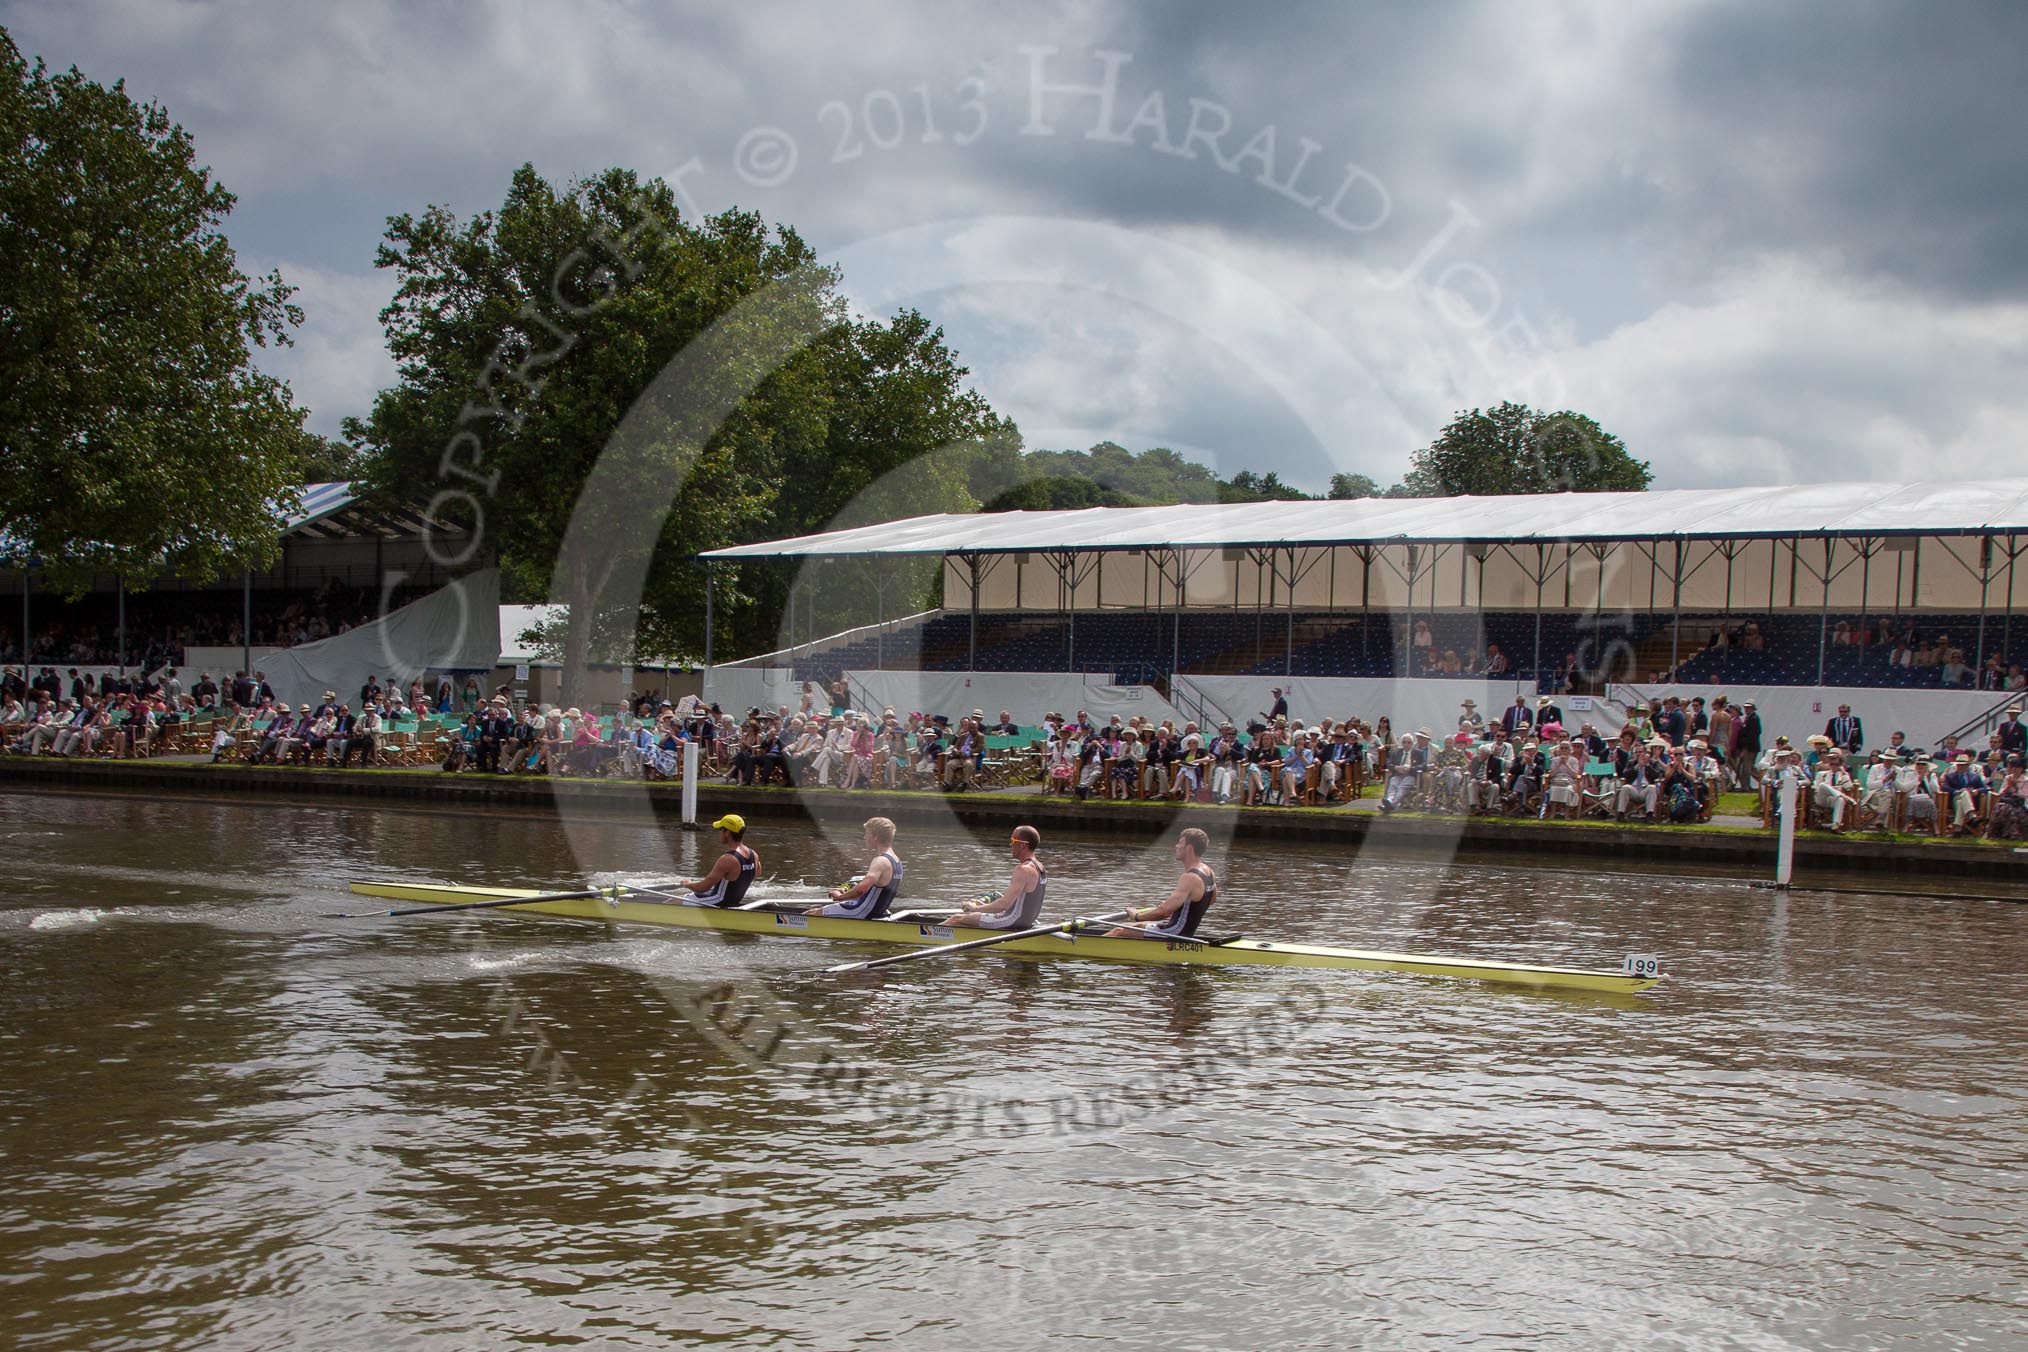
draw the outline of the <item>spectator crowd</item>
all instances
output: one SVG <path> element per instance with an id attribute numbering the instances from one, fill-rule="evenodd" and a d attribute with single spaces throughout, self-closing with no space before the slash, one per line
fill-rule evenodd
<path id="1" fill-rule="evenodd" d="M 694 745 L 701 775 L 747 786 L 961 792 L 1026 785 L 1077 800 L 1161 800 L 1262 807 L 1343 805 L 1377 793 L 1379 813 L 1437 813 L 1679 823 L 1710 820 L 1723 793 L 1751 794 L 1765 823 L 1781 811 L 1774 783 L 1790 771 L 1800 787 L 1801 823 L 1840 832 L 1875 829 L 2028 839 L 2028 728 L 2017 705 L 1981 746 L 1913 747 L 1899 730 L 1869 751 L 1862 719 L 1843 704 L 1818 733 L 1765 737 L 1754 701 L 1671 697 L 1637 710 L 1613 733 L 1565 716 L 1554 696 L 1524 697 L 1490 715 L 1465 699 L 1452 728 L 1393 729 L 1387 717 L 1291 719 L 1281 695 L 1242 731 L 1233 724 L 1046 713 L 1032 725 L 978 708 L 959 716 L 850 708 L 845 685 L 806 686 L 799 708 L 751 709 L 740 719 L 691 695 L 675 702 L 644 693 L 613 713 L 517 702 L 508 686 L 484 693 L 477 677 L 378 681 L 291 707 L 257 671 L 185 684 L 174 666 L 148 676 L 61 677 L 48 665 L 31 677 L 11 666 L 0 677 L 0 745 L 14 755 L 143 757 L 169 750 L 261 765 L 440 765 L 445 772 L 677 780 Z"/>

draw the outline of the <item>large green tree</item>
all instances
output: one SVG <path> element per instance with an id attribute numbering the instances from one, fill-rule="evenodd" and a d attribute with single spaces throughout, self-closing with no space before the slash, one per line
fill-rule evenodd
<path id="1" fill-rule="evenodd" d="M 1620 439 L 1604 430 L 1592 418 L 1572 412 L 1540 413 L 1520 404 L 1505 402 L 1490 410 L 1471 409 L 1457 415 L 1428 446 L 1414 453 L 1400 496 L 1492 495 L 1644 490 L 1653 477 L 1647 462 L 1633 459 Z"/>
<path id="2" fill-rule="evenodd" d="M 120 83 L 102 87 L 74 69 L 52 76 L 41 61 L 29 65 L 9 35 L 0 29 L 0 466 L 0 525 L 58 586 L 80 589 L 94 572 L 114 571 L 143 584 L 165 563 L 184 576 L 203 579 L 274 558 L 280 514 L 294 505 L 304 419 L 284 385 L 253 366 L 253 348 L 286 342 L 303 317 L 278 273 L 250 281 L 220 229 L 236 199 L 195 162 L 193 141 L 159 104 L 135 102 Z"/>
<path id="3" fill-rule="evenodd" d="M 436 504 L 439 514 L 479 529 L 500 558 L 510 595 L 563 601 L 572 608 L 561 646 L 567 683 L 592 659 L 700 652 L 704 642 L 703 574 L 693 556 L 712 548 L 928 511 L 973 509 L 959 469 L 938 449 L 1003 430 L 933 326 L 908 310 L 885 322 L 849 317 L 829 271 L 794 231 L 735 210 L 693 222 L 680 217 L 668 186 L 617 168 L 558 190 L 523 165 L 500 208 L 462 222 L 442 207 L 391 219 L 378 261 L 399 279 L 384 321 L 401 377 L 348 432 L 368 449 L 368 473 L 377 493 Z M 715 637 L 736 651 L 769 646 L 782 629 L 789 587 L 779 566 L 720 568 Z M 637 616 L 621 580 L 644 573 Z M 850 575 L 835 572 L 823 584 L 849 589 Z"/>

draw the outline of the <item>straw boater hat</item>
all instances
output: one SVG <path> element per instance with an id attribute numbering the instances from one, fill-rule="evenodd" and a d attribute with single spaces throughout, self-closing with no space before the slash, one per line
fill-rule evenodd
<path id="1" fill-rule="evenodd" d="M 1708 743 L 1701 739 L 1692 739 L 1687 743 L 1688 748 L 1694 750 L 1708 750 Z"/>
<path id="2" fill-rule="evenodd" d="M 1831 738 L 1822 734 L 1812 734 L 1806 739 L 1809 745 L 1821 747 L 1828 747 L 1832 745 Z"/>
<path id="3" fill-rule="evenodd" d="M 1467 698 L 1461 702 L 1461 707 L 1466 708 L 1477 708 L 1476 704 L 1474 700 Z"/>
<path id="4" fill-rule="evenodd" d="M 1973 758 L 1969 753 L 1961 752 L 1956 757 L 1954 763 L 1956 764 L 1967 765 L 1972 763 Z"/>

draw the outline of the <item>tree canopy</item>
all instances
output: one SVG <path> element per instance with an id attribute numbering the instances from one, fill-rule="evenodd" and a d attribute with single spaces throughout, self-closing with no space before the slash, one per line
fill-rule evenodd
<path id="1" fill-rule="evenodd" d="M 1401 488 L 1401 496 L 1487 495 L 1646 490 L 1653 476 L 1647 462 L 1633 459 L 1622 441 L 1589 417 L 1573 412 L 1539 413 L 1523 405 L 1505 402 L 1490 410 L 1470 409 L 1455 416 L 1430 445 L 1415 452 Z"/>
<path id="2" fill-rule="evenodd" d="M 192 140 L 160 105 L 90 81 L 74 68 L 58 76 L 27 62 L 5 29 L 0 31 L 0 465 L 0 524 L 56 586 L 81 589 L 94 572 L 113 571 L 143 585 L 164 565 L 196 581 L 273 560 L 281 514 L 294 506 L 302 453 L 302 416 L 287 387 L 254 367 L 253 348 L 284 343 L 303 317 L 278 273 L 250 281 L 220 229 L 236 199 L 195 162 Z"/>
<path id="3" fill-rule="evenodd" d="M 571 605 L 563 651 L 567 680 L 591 658 L 702 651 L 704 574 L 693 556 L 711 548 L 926 512 L 975 508 L 956 458 L 930 452 L 1014 433 L 973 390 L 938 328 L 911 310 L 881 321 L 849 317 L 837 281 L 793 230 L 740 210 L 684 221 L 666 184 L 616 168 L 558 189 L 523 165 L 500 208 L 462 222 L 441 206 L 391 219 L 377 260 L 399 280 L 383 319 L 400 378 L 347 433 L 362 444 L 375 493 L 426 502 L 482 531 L 502 564 L 508 595 Z M 782 630 L 788 585 L 779 568 L 746 565 L 719 570 L 715 635 L 739 650 L 767 646 Z M 646 564 L 638 624 L 611 628 L 613 579 Z M 647 541 L 635 538 L 642 503 L 659 512 Z M 683 405 L 718 410 L 692 426 Z M 847 588 L 847 569 L 822 581 Z"/>
<path id="4" fill-rule="evenodd" d="M 1300 499 L 1310 496 L 1280 480 L 1275 472 L 1240 471 L 1229 480 L 1219 479 L 1209 467 L 1167 447 L 1153 447 L 1135 454 L 1114 442 L 1100 442 L 1085 451 L 1020 450 L 1018 443 L 984 443 L 968 468 L 968 489 L 991 511 L 1261 501 L 1271 499 Z"/>

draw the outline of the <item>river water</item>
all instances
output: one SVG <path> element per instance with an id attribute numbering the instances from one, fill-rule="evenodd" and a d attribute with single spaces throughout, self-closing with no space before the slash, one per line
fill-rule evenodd
<path id="1" fill-rule="evenodd" d="M 1358 858 L 1326 847 L 1221 846 L 1225 900 L 1207 929 L 1615 968 L 1630 950 L 1662 954 L 1672 977 L 1650 996 L 1558 997 L 1380 974 L 1142 969 L 982 955 L 838 978 L 819 969 L 865 950 L 483 912 L 405 919 L 335 920 L 347 877 L 408 874 L 512 885 L 702 869 L 697 838 L 621 825 L 563 828 L 540 816 L 339 806 L 235 805 L 42 795 L 0 797 L 0 1307 L 13 1348 L 905 1347 L 1019 1348 L 1055 1339 L 1138 1348 L 2022 1346 L 2028 1163 L 2028 906 L 1884 895 L 1770 895 L 1727 880 Z M 1163 893 L 1174 870 L 1149 846 L 1094 837 L 1049 846 L 1053 893 L 1087 912 Z M 903 837 L 911 895 L 949 896 L 998 884 L 1007 860 L 996 839 Z M 811 827 L 756 824 L 772 893 L 814 896 L 849 860 Z"/>

